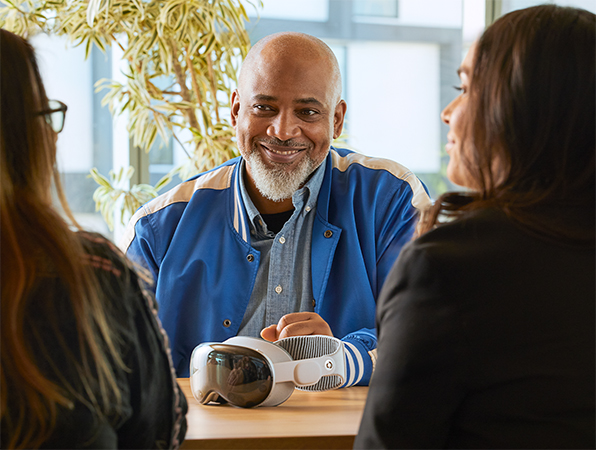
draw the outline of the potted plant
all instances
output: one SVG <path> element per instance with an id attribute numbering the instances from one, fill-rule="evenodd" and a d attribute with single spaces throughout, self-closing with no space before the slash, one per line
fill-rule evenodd
<path id="1" fill-rule="evenodd" d="M 244 3 L 256 8 L 262 5 L 260 0 L 41 0 L 0 0 L 7 6 L 0 9 L 0 27 L 27 37 L 39 32 L 67 36 L 75 46 L 83 45 L 87 57 L 93 44 L 103 51 L 112 46 L 119 46 L 127 63 L 126 82 L 102 79 L 96 84 L 97 90 L 108 90 L 102 102 L 108 105 L 113 114 L 127 114 L 129 131 L 133 144 L 148 152 L 159 134 L 164 142 L 173 137 L 184 149 L 189 159 L 152 186 L 144 184 L 125 187 L 133 172 L 133 168 L 121 168 L 106 177 L 93 168 L 90 175 L 99 185 L 94 194 L 96 205 L 111 229 L 115 210 L 120 209 L 121 222 L 131 215 L 139 206 L 157 195 L 157 191 L 168 183 L 176 173 L 183 179 L 213 167 L 237 155 L 233 129 L 221 112 L 222 107 L 227 109 L 231 91 L 235 87 L 238 66 L 250 48 L 250 41 L 244 24 L 248 19 Z"/>

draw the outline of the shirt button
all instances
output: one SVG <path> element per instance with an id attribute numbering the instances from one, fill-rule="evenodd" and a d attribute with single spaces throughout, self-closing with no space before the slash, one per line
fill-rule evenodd
<path id="1" fill-rule="evenodd" d="M 305 209 L 306 212 L 308 212 L 312 209 L 311 208 L 310 206 L 306 206 Z"/>
<path id="2" fill-rule="evenodd" d="M 275 289 L 275 291 L 277 294 L 281 294 L 282 290 L 283 290 L 281 286 L 282 285 L 278 285 Z"/>
<path id="3" fill-rule="evenodd" d="M 254 256 L 252 254 L 248 254 L 246 258 L 248 262 L 253 262 L 254 260 Z"/>
<path id="4" fill-rule="evenodd" d="M 284 238 L 283 236 L 279 238 L 279 242 L 282 244 L 284 244 L 286 242 L 285 237 Z"/>
<path id="5" fill-rule="evenodd" d="M 333 233 L 331 230 L 326 230 L 324 233 L 324 237 L 327 238 L 328 238 L 332 237 Z"/>
<path id="6" fill-rule="evenodd" d="M 226 318 L 223 322 L 224 327 L 228 328 L 229 327 L 231 326 L 231 320 L 227 319 Z"/>

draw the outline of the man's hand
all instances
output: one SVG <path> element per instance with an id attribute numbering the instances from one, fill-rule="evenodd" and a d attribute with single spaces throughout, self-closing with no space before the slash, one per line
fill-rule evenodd
<path id="1" fill-rule="evenodd" d="M 298 313 L 291 313 L 282 317 L 278 323 L 265 328 L 261 332 L 261 337 L 266 340 L 272 342 L 281 339 L 294 336 L 315 335 L 322 335 L 333 336 L 330 328 L 326 321 L 324 321 L 320 315 L 312 312 L 300 312 Z"/>

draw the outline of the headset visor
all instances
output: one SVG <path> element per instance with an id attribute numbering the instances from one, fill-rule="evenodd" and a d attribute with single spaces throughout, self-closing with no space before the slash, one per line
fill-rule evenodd
<path id="1" fill-rule="evenodd" d="M 215 343 L 211 344 L 202 344 L 195 349 L 191 358 L 194 363 L 194 367 L 191 379 L 193 390 L 199 403 L 205 404 L 216 399 L 218 395 L 233 405 L 248 408 L 259 405 L 267 399 L 273 387 L 273 375 L 272 365 L 265 355 L 249 348 L 232 345 Z"/>

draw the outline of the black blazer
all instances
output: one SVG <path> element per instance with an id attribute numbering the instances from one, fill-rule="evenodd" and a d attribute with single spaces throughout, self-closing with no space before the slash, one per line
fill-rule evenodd
<path id="1" fill-rule="evenodd" d="M 377 310 L 378 358 L 355 448 L 595 448 L 595 248 L 579 248 L 537 238 L 521 230 L 500 212 L 484 211 L 433 230 L 405 247 L 387 279 L 380 297 Z"/>

